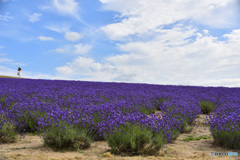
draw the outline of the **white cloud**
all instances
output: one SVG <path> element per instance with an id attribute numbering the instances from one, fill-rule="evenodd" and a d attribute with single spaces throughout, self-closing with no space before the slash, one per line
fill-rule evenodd
<path id="1" fill-rule="evenodd" d="M 82 35 L 76 32 L 66 32 L 65 35 L 65 39 L 69 40 L 70 41 L 76 41 L 80 39 L 81 37 L 82 39 Z"/>
<path id="2" fill-rule="evenodd" d="M 125 54 L 110 56 L 100 63 L 91 58 L 79 57 L 72 62 L 70 62 L 63 66 L 56 69 L 59 75 L 72 78 L 80 78 L 81 80 L 102 81 L 116 81 L 153 83 L 158 84 L 189 85 L 226 86 L 238 86 L 240 83 L 240 79 L 237 74 L 240 67 L 240 47 L 239 49 L 240 42 L 235 40 L 237 38 L 240 30 L 236 30 L 223 36 L 227 38 L 227 41 L 221 41 L 216 37 L 206 34 L 206 31 L 197 30 L 191 27 L 185 28 L 178 27 L 172 30 L 167 30 L 163 33 L 161 32 L 157 33 L 152 41 L 142 42 L 142 41 L 123 44 L 119 45 L 119 49 L 123 51 Z M 193 36 L 197 38 L 194 40 L 189 40 L 187 39 Z"/>
<path id="3" fill-rule="evenodd" d="M 233 5 L 237 2 L 234 0 L 220 0 L 216 1 L 202 0 L 201 1 L 193 0 L 168 1 L 158 0 L 144 1 L 146 0 L 114 0 L 116 1 L 108 0 L 99 0 L 104 4 L 105 8 L 111 10 L 119 12 L 122 18 L 122 22 L 114 23 L 110 24 L 101 28 L 111 40 L 123 40 L 129 36 L 134 35 L 143 34 L 150 31 L 154 31 L 164 26 L 165 25 L 174 23 L 183 20 L 190 20 L 193 22 L 212 27 L 219 28 L 233 27 L 237 23 L 234 18 L 238 9 Z"/>
<path id="4" fill-rule="evenodd" d="M 60 53 L 66 53 L 66 51 L 65 50 L 61 48 L 57 48 L 56 50 L 55 48 L 55 52 Z"/>
<path id="5" fill-rule="evenodd" d="M 130 54 L 119 55 L 108 58 L 109 61 L 121 68 L 124 73 L 131 74 L 136 74 L 136 80 L 141 80 L 154 83 L 177 84 L 202 84 L 219 80 L 220 82 L 224 79 L 235 79 L 237 71 L 240 66 L 239 62 L 240 58 L 240 49 L 236 47 L 240 44 L 239 41 L 231 41 L 236 37 L 232 37 L 226 42 L 218 41 L 216 37 L 208 36 L 198 36 L 196 40 L 190 43 L 187 43 L 182 45 L 170 46 L 168 41 L 162 42 L 164 35 L 160 35 L 159 38 L 149 42 L 135 42 L 124 45 L 120 45 L 120 48 Z M 229 35 L 233 36 L 237 32 L 234 32 Z M 175 34 L 176 38 L 178 38 L 178 34 Z M 198 35 L 197 31 L 195 34 Z M 215 85 L 214 83 L 210 85 Z M 184 41 L 183 37 L 182 41 Z"/>
<path id="6" fill-rule="evenodd" d="M 41 16 L 43 15 L 39 13 L 35 13 L 29 16 L 29 21 L 33 23 L 39 21 Z"/>
<path id="7" fill-rule="evenodd" d="M 74 54 L 75 47 L 72 45 L 66 45 L 60 48 L 55 49 L 55 52 L 58 53 L 72 54 Z"/>
<path id="8" fill-rule="evenodd" d="M 79 10 L 78 3 L 73 0 L 53 0 L 52 3 L 53 1 L 53 5 L 57 10 L 60 14 L 64 14 L 73 16 L 77 18 L 79 18 L 78 13 L 78 8 Z"/>
<path id="9" fill-rule="evenodd" d="M 37 38 L 41 41 L 49 41 L 54 40 L 52 37 L 40 36 Z"/>
<path id="10" fill-rule="evenodd" d="M 15 61 L 13 59 L 5 58 L 0 58 L 0 63 L 5 64 L 16 65 L 20 66 L 24 66 L 25 64 L 17 62 L 13 62 Z M 4 55 L 4 54 L 3 53 L 3 55 Z"/>
<path id="11" fill-rule="evenodd" d="M 60 76 L 68 78 L 77 78 L 81 77 L 82 80 L 91 80 L 96 79 L 99 81 L 103 81 L 109 78 L 114 78 L 114 76 L 118 76 L 112 72 L 115 70 L 114 66 L 113 66 L 109 64 L 101 64 L 95 61 L 94 59 L 83 57 L 79 56 L 81 57 L 76 58 L 73 62 L 67 63 L 66 65 L 59 67 L 56 68 L 57 73 L 58 71 L 58 76 Z"/>
<path id="12" fill-rule="evenodd" d="M 0 58 L 0 63 L 8 63 L 13 61 L 13 60 L 6 58 Z"/>
<path id="13" fill-rule="evenodd" d="M 89 52 L 89 50 L 93 47 L 90 45 L 86 45 L 79 43 L 81 44 L 74 45 L 75 49 L 76 48 L 74 53 L 79 54 L 84 54 L 88 52 Z"/>
<path id="14" fill-rule="evenodd" d="M 17 67 L 16 70 L 8 68 L 9 67 L 1 66 L 0 64 L 0 75 L 11 76 L 15 76 L 16 78 L 17 74 Z"/>
<path id="15" fill-rule="evenodd" d="M 49 10 L 53 8 L 50 6 L 43 5 L 38 7 L 40 8 L 38 9 L 43 10 Z"/>
<path id="16" fill-rule="evenodd" d="M 240 44 L 240 29 L 236 30 L 234 30 L 229 34 L 225 34 L 224 37 L 229 39 L 228 40 L 228 41 L 235 42 L 239 44 Z"/>
<path id="17" fill-rule="evenodd" d="M 70 27 L 70 24 L 64 23 L 62 24 L 52 24 L 48 26 L 44 27 L 52 31 L 59 32 L 60 33 L 64 32 L 68 32 Z"/>
<path id="18" fill-rule="evenodd" d="M 61 73 L 61 74 L 65 76 L 66 75 L 70 75 L 74 74 L 74 69 L 72 67 L 66 66 L 62 66 L 64 67 L 60 67 L 56 68 L 57 71 Z"/>
<path id="19" fill-rule="evenodd" d="M 80 43 L 79 44 L 73 45 L 66 45 L 60 48 L 55 49 L 54 52 L 58 53 L 62 53 L 74 55 L 85 54 L 89 52 L 91 50 L 92 46 L 88 44 L 84 44 Z"/>
<path id="20" fill-rule="evenodd" d="M 0 46 L 0 49 L 3 49 L 4 47 L 5 46 Z"/>
<path id="21" fill-rule="evenodd" d="M 120 21 L 99 28 L 112 40 L 128 40 L 116 45 L 122 54 L 107 57 L 100 62 L 92 58 L 88 58 L 80 56 L 73 60 L 56 68 L 59 77 L 84 80 L 97 81 L 113 81 L 138 82 L 164 84 L 187 85 L 240 86 L 240 79 L 238 75 L 240 66 L 240 30 L 237 29 L 220 37 L 211 36 L 212 28 L 227 28 L 229 29 L 238 23 L 234 19 L 236 11 L 234 4 L 236 0 L 204 0 L 200 1 L 194 0 L 165 1 L 161 0 L 153 0 L 149 1 L 141 0 L 100 0 L 106 10 L 112 10 L 119 13 L 118 17 Z M 75 54 L 83 54 L 89 52 L 92 46 L 87 44 L 68 45 L 56 49 L 55 52 L 60 53 Z M 74 32 L 70 32 L 68 26 L 65 36 L 66 39 L 74 42 L 82 38 L 81 34 Z M 61 12 L 64 14 L 74 15 L 66 10 Z M 62 30 L 52 26 L 56 32 L 56 30 L 63 32 Z M 200 24 L 202 29 L 196 26 Z"/>
<path id="22" fill-rule="evenodd" d="M 8 15 L 9 14 L 3 15 L 1 15 L 0 13 L 0 21 L 8 21 L 13 19 L 14 18 Z"/>

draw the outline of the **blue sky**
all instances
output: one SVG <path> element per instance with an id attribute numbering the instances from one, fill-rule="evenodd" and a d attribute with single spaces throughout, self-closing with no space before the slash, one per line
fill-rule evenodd
<path id="1" fill-rule="evenodd" d="M 32 78 L 98 81 L 165 84 L 180 85 L 191 85 L 240 87 L 240 0 L 234 0 L 181 0 L 175 1 L 153 0 L 42 0 L 0 0 L 0 75 L 16 76 L 17 68 L 21 67 L 23 71 L 23 77 Z"/>

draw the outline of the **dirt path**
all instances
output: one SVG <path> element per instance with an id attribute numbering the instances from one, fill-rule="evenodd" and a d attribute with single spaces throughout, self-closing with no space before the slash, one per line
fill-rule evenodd
<path id="1" fill-rule="evenodd" d="M 214 145 L 212 138 L 208 139 L 195 140 L 187 142 L 182 141 L 189 136 L 196 137 L 204 136 L 202 135 L 210 136 L 209 126 L 204 125 L 203 122 L 207 115 L 199 115 L 195 122 L 193 129 L 190 133 L 184 133 L 179 136 L 176 140 L 169 144 L 165 145 L 165 147 L 159 152 L 159 156 L 156 157 L 152 156 L 144 157 L 140 156 L 128 157 L 123 157 L 111 155 L 108 151 L 110 148 L 106 142 L 96 142 L 92 143 L 91 148 L 78 152 L 55 152 L 52 150 L 43 146 L 43 143 L 39 136 L 34 136 L 26 135 L 25 138 L 21 139 L 16 143 L 8 144 L 0 144 L 0 160 L 145 160 L 149 159 L 168 160 L 193 160 L 191 159 L 202 160 L 212 159 L 219 160 L 234 160 L 240 159 L 240 157 L 222 157 L 218 156 L 212 157 L 210 155 L 211 152 L 232 152 L 232 150 L 225 149 Z M 240 151 L 237 152 L 240 154 Z"/>

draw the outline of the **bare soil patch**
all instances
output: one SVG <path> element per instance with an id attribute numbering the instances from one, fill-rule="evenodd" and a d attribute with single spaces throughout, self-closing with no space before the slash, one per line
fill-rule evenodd
<path id="1" fill-rule="evenodd" d="M 185 133 L 181 134 L 178 138 L 171 143 L 165 145 L 163 149 L 160 151 L 158 156 L 151 156 L 145 157 L 141 156 L 127 157 L 122 157 L 113 155 L 109 153 L 109 147 L 106 142 L 96 142 L 92 143 L 90 148 L 86 150 L 79 151 L 73 152 L 68 151 L 64 152 L 56 152 L 49 148 L 44 147 L 43 142 L 39 136 L 25 135 L 25 138 L 21 139 L 16 143 L 6 144 L 0 144 L 0 160 L 145 160 L 149 159 L 164 160 L 190 160 L 194 159 L 198 160 L 234 160 L 240 159 L 240 157 L 222 157 L 218 156 L 212 157 L 210 155 L 211 152 L 232 152 L 234 151 L 225 148 L 216 146 L 213 142 L 213 138 L 207 139 L 195 140 L 187 142 L 182 141 L 189 136 L 198 137 L 205 135 L 210 136 L 209 126 L 208 126 L 203 123 L 207 115 L 199 115 L 199 117 L 195 120 L 193 130 L 189 133 Z M 237 152 L 240 154 L 240 151 Z"/>

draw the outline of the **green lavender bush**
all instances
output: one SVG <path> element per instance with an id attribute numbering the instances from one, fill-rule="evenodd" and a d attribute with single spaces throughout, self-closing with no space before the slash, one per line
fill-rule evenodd
<path id="1" fill-rule="evenodd" d="M 228 129 L 222 130 L 220 131 L 216 129 L 213 129 L 211 132 L 213 136 L 214 142 L 219 145 L 222 146 L 227 147 L 225 148 L 235 149 L 239 150 L 240 148 L 240 132 L 239 130 L 235 130 L 231 129 L 233 130 Z M 230 126 L 229 128 L 231 128 Z"/>
<path id="2" fill-rule="evenodd" d="M 85 131 L 78 129 L 80 128 L 75 128 L 72 126 L 64 122 L 60 122 L 59 124 L 54 124 L 46 130 L 46 131 L 43 137 L 44 137 L 44 145 L 53 149 L 58 150 L 79 150 L 86 149 L 90 147 L 91 139 L 92 138 L 88 137 Z"/>
<path id="3" fill-rule="evenodd" d="M 201 111 L 204 113 L 202 114 L 207 114 L 213 111 L 214 108 L 214 104 L 212 102 L 203 100 L 201 102 L 200 100 L 200 105 Z"/>
<path id="4" fill-rule="evenodd" d="M 17 134 L 15 130 L 15 125 L 12 123 L 8 121 L 3 122 L 3 118 L 0 119 L 1 120 L 0 125 L 0 143 L 13 143 L 17 141 Z"/>
<path id="5" fill-rule="evenodd" d="M 133 124 L 127 123 L 126 126 L 122 125 L 111 134 L 109 136 L 107 140 L 108 144 L 111 148 L 111 152 L 112 154 L 123 155 L 152 155 L 156 154 L 163 146 L 166 142 L 163 138 L 164 137 L 162 133 L 157 134 L 153 134 L 150 130 L 148 130 L 145 128 L 141 128 L 140 126 L 136 126 Z"/>

